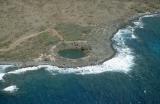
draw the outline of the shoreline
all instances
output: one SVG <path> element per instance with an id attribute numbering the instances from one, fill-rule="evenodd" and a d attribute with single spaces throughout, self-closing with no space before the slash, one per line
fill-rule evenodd
<path id="1" fill-rule="evenodd" d="M 70 66 L 70 67 L 67 65 L 61 66 L 63 65 L 57 65 L 53 62 L 47 61 L 43 61 L 39 62 L 31 61 L 20 62 L 16 61 L 12 62 L 14 61 L 0 61 L 0 65 L 12 65 L 19 68 L 30 67 L 41 65 L 49 65 L 56 66 L 60 68 L 71 68 L 82 67 L 87 66 L 100 65 L 104 63 L 106 61 L 111 59 L 115 56 L 117 52 L 114 48 L 113 46 L 113 42 L 112 40 L 114 36 L 118 31 L 119 30 L 126 27 L 127 25 L 132 24 L 132 22 L 140 18 L 141 17 L 146 16 L 144 15 L 160 14 L 160 11 L 152 11 L 154 12 L 139 13 L 135 15 L 128 18 L 127 21 L 122 21 L 125 23 L 122 23 L 112 24 L 116 26 L 116 31 L 111 34 L 109 38 L 110 48 L 112 49 L 113 53 L 111 53 L 110 57 L 105 58 L 104 60 L 98 60 L 93 62 L 95 63 L 90 63 L 85 65 L 80 64 L 76 66 Z M 112 30 L 113 32 L 113 29 Z"/>
<path id="2" fill-rule="evenodd" d="M 129 18 L 127 22 L 122 24 L 121 23 L 119 27 L 121 28 L 117 28 L 116 32 L 112 34 L 111 38 L 110 36 L 111 46 L 109 47 L 111 47 L 114 53 L 112 53 L 114 54 L 110 56 L 112 57 L 107 58 L 103 61 L 98 64 L 98 65 L 102 64 L 107 61 L 111 59 L 116 55 L 117 51 L 114 49 L 112 40 L 114 36 L 118 31 L 119 30 L 126 27 L 127 25 L 132 24 L 134 24 L 132 22 L 140 18 L 141 17 L 145 16 L 146 15 L 159 14 L 160 14 L 160 11 L 153 11 L 153 12 L 139 13 Z"/>

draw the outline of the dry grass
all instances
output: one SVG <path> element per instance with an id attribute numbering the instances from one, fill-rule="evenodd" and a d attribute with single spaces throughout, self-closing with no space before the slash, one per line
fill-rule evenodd
<path id="1" fill-rule="evenodd" d="M 77 40 L 81 39 L 81 33 L 86 32 L 92 31 L 87 27 L 94 26 L 98 27 L 101 26 L 109 26 L 116 23 L 118 21 L 123 21 L 138 12 L 144 12 L 159 9 L 160 6 L 159 0 L 120 0 L 1 0 L 0 3 L 0 48 L 6 47 L 11 43 L 19 38 L 19 37 L 38 32 L 44 30 L 49 27 L 53 28 L 58 24 L 62 24 L 58 28 L 60 27 L 59 31 L 60 30 L 64 36 L 66 40 Z M 49 47 L 53 44 L 58 41 L 57 38 L 47 35 L 41 35 L 37 37 L 29 40 L 30 41 L 25 42 L 19 46 L 15 50 L 8 52 L 0 52 L 0 59 L 31 59 L 38 56 L 41 52 L 46 52 Z M 86 38 L 91 38 L 86 40 L 92 40 L 92 38 L 99 38 L 100 41 L 94 41 L 97 43 L 101 43 L 101 39 L 105 39 L 100 33 L 97 37 L 92 36 Z M 67 24 L 73 24 L 71 25 L 65 25 Z"/>
<path id="2" fill-rule="evenodd" d="M 84 26 L 73 24 L 59 23 L 61 24 L 57 24 L 55 27 L 55 28 L 59 33 L 61 35 L 64 37 L 64 40 L 69 41 L 84 40 L 85 40 L 85 35 L 89 34 L 91 31 L 92 27 L 90 26 Z"/>
<path id="3" fill-rule="evenodd" d="M 20 61 L 33 60 L 35 58 L 39 57 L 41 53 L 42 54 L 44 53 L 48 54 L 51 47 L 56 44 L 59 40 L 56 36 L 52 36 L 54 35 L 47 33 L 49 32 L 45 32 L 43 33 L 42 33 L 39 35 L 33 38 L 32 38 L 18 46 L 17 48 L 16 46 L 16 49 L 10 51 L 6 53 L 6 52 L 0 54 L 0 57 L 4 58 L 6 60 L 13 60 Z"/>

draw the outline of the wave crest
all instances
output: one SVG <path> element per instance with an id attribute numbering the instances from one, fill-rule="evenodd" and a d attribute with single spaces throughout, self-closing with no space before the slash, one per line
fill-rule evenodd
<path id="1" fill-rule="evenodd" d="M 16 85 L 11 85 L 13 86 L 9 86 L 3 89 L 4 92 L 13 93 L 17 91 L 18 91 L 19 87 L 18 89 Z"/>

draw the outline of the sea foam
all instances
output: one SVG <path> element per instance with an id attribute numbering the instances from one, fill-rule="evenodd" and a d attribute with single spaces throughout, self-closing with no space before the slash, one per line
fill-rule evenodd
<path id="1" fill-rule="evenodd" d="M 12 71 L 11 71 L 6 74 L 13 74 L 24 73 L 28 71 L 32 71 L 40 69 L 42 67 L 36 66 L 32 67 L 28 67 L 19 69 Z"/>
<path id="2" fill-rule="evenodd" d="M 0 80 L 3 80 L 3 76 L 4 78 L 5 73 L 0 73 Z"/>
<path id="3" fill-rule="evenodd" d="M 147 13 L 146 15 L 139 17 L 139 19 L 133 22 L 136 28 L 144 28 L 143 18 L 148 18 L 153 17 L 160 16 L 159 14 L 153 14 Z"/>
<path id="4" fill-rule="evenodd" d="M 4 92 L 13 93 L 17 91 L 18 91 L 19 87 L 18 89 L 16 85 L 11 85 L 13 86 L 9 86 L 3 89 Z"/>
<path id="5" fill-rule="evenodd" d="M 0 65 L 0 80 L 3 80 L 3 76 L 7 73 L 4 71 L 8 68 L 14 66 L 12 65 Z"/>

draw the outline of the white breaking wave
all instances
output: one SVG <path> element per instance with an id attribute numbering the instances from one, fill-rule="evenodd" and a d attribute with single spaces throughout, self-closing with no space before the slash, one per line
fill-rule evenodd
<path id="1" fill-rule="evenodd" d="M 3 76 L 4 78 L 5 73 L 0 73 L 0 80 L 3 80 Z"/>
<path id="2" fill-rule="evenodd" d="M 151 14 L 150 13 L 147 15 L 142 16 L 142 18 L 153 17 L 159 16 L 159 13 Z"/>
<path id="3" fill-rule="evenodd" d="M 142 20 L 144 19 L 142 18 L 147 18 L 159 16 L 159 14 L 152 14 L 148 13 L 148 14 L 141 17 L 140 16 L 138 20 L 133 22 L 136 28 L 144 28 L 144 24 Z"/>
<path id="4" fill-rule="evenodd" d="M 3 76 L 4 76 L 6 72 L 5 71 L 6 69 L 13 66 L 14 65 L 0 65 L 0 80 L 3 80 Z"/>
<path id="5" fill-rule="evenodd" d="M 35 66 L 33 67 L 29 67 L 23 68 L 16 70 L 8 72 L 7 74 L 13 74 L 24 73 L 28 71 L 32 71 L 37 70 L 41 68 L 40 66 Z"/>
<path id="6" fill-rule="evenodd" d="M 9 86 L 3 89 L 4 92 L 13 93 L 17 91 L 18 91 L 19 87 L 18 89 L 16 85 L 11 85 L 13 86 Z"/>
<path id="7" fill-rule="evenodd" d="M 144 24 L 142 20 L 142 19 L 146 17 L 144 16 L 141 17 L 137 20 L 133 22 L 135 26 L 135 28 L 144 28 Z M 149 15 L 148 14 L 148 16 L 149 16 Z"/>
<path id="8" fill-rule="evenodd" d="M 135 25 L 139 28 L 144 28 L 144 25 L 142 21 L 141 23 L 141 19 L 139 20 L 134 22 L 134 26 Z"/>

